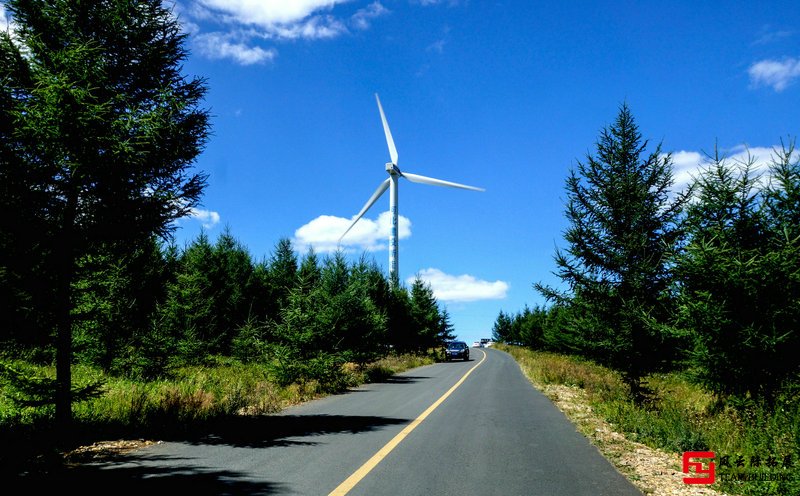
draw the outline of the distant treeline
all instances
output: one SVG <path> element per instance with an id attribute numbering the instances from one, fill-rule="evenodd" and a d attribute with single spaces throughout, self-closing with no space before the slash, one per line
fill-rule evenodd
<path id="1" fill-rule="evenodd" d="M 110 253 L 82 257 L 72 291 L 74 361 L 99 367 L 112 374 L 147 379 L 164 376 L 177 366 L 202 364 L 215 356 L 232 356 L 246 362 L 261 362 L 274 368 L 275 377 L 285 384 L 311 379 L 333 387 L 340 366 L 346 362 L 364 363 L 394 352 L 427 352 L 453 336 L 447 311 L 440 308 L 429 286 L 418 278 L 409 288 L 391 283 L 376 264 L 362 256 L 357 262 L 348 263 L 341 251 L 321 258 L 312 250 L 301 256 L 294 251 L 288 238 L 279 241 L 270 257 L 256 262 L 244 246 L 227 229 L 212 243 L 204 232 L 182 249 L 153 239 L 137 248 L 132 256 L 119 258 Z M 23 278 L 3 280 L 2 312 L 7 323 L 0 330 L 2 350 L 49 364 L 55 356 L 52 305 L 46 290 L 47 273 L 39 273 Z M 9 273 L 21 273 L 12 266 Z"/>
<path id="2" fill-rule="evenodd" d="M 567 289 L 559 290 L 538 283 L 533 286 L 548 299 L 549 305 L 528 307 L 515 314 L 499 313 L 493 328 L 495 340 L 543 349 L 580 355 L 621 371 L 634 397 L 641 398 L 647 393 L 642 378 L 655 371 L 685 370 L 702 386 L 721 397 L 768 401 L 800 380 L 800 171 L 800 156 L 794 149 L 794 139 L 773 150 L 770 167 L 759 167 L 756 156 L 734 161 L 716 151 L 686 190 L 673 192 L 672 156 L 657 148 L 649 154 L 628 107 L 623 105 L 614 124 L 602 131 L 594 154 L 579 162 L 566 181 L 568 227 L 565 232 L 566 247 L 555 254 L 556 272 Z"/>

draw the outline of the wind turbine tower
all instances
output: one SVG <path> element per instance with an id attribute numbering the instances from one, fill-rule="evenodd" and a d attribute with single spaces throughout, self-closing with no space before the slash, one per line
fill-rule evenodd
<path id="1" fill-rule="evenodd" d="M 340 243 L 344 237 L 360 219 L 384 193 L 388 188 L 390 192 L 390 211 L 392 220 L 389 243 L 389 257 L 390 279 L 395 283 L 399 283 L 398 260 L 399 256 L 398 249 L 398 184 L 401 177 L 416 183 L 464 189 L 476 191 L 485 191 L 484 189 L 401 171 L 398 166 L 398 153 L 394 143 L 386 117 L 377 94 L 375 94 L 389 151 L 391 162 L 385 163 L 385 170 L 390 176 L 380 184 L 339 240 Z"/>

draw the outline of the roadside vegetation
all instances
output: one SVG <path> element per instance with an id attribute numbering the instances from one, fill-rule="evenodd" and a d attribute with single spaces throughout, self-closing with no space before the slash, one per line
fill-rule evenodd
<path id="1" fill-rule="evenodd" d="M 547 386 L 558 385 L 581 389 L 581 401 L 626 438 L 673 455 L 675 465 L 658 468 L 680 472 L 680 456 L 685 451 L 716 451 L 717 481 L 712 487 L 731 494 L 756 495 L 774 495 L 797 494 L 800 490 L 800 441 L 800 395 L 795 391 L 782 393 L 773 405 L 751 402 L 746 405 L 720 402 L 719 398 L 709 394 L 680 372 L 656 373 L 643 379 L 650 393 L 646 404 L 634 403 L 620 373 L 577 356 L 541 351 L 498 343 L 495 347 L 512 355 L 535 386 L 558 400 L 559 390 L 549 390 Z M 577 412 L 565 412 L 588 438 L 595 441 L 597 425 L 582 421 L 583 413 L 578 407 Z M 738 481 L 733 479 L 741 475 L 776 479 L 771 481 Z M 726 465 L 720 466 L 724 456 Z"/>
<path id="2" fill-rule="evenodd" d="M 77 365 L 72 368 L 76 384 L 102 383 L 99 393 L 73 405 L 73 422 L 68 444 L 54 443 L 59 437 L 53 419 L 53 404 L 29 405 L 30 393 L 15 388 L 12 381 L 0 380 L 0 463 L 3 473 L 11 475 L 53 471 L 74 458 L 76 453 L 95 443 L 122 440 L 132 440 L 136 446 L 160 440 L 191 438 L 204 435 L 213 426 L 237 418 L 277 413 L 290 406 L 331 394 L 339 393 L 366 383 L 380 382 L 398 373 L 435 362 L 439 357 L 436 352 L 424 353 L 391 354 L 368 363 L 345 362 L 336 370 L 328 371 L 324 378 L 303 377 L 292 383 L 281 383 L 278 362 L 246 362 L 230 357 L 207 357 L 205 365 L 186 365 L 172 369 L 168 375 L 157 379 L 133 378 L 110 374 L 93 365 Z M 6 379 L 12 372 L 45 380 L 55 378 L 54 366 L 32 365 L 30 361 L 3 359 L 0 363 Z"/>
<path id="3" fill-rule="evenodd" d="M 687 185 L 673 191 L 672 157 L 657 146 L 649 152 L 627 105 L 622 105 L 614 123 L 602 131 L 594 153 L 579 163 L 566 179 L 566 246 L 555 253 L 556 272 L 563 284 L 559 287 L 533 284 L 548 304 L 498 315 L 493 330 L 495 341 L 522 346 L 532 351 L 513 350 L 536 382 L 572 385 L 585 390 L 594 410 L 631 438 L 670 452 L 714 451 L 719 487 L 736 494 L 797 494 L 800 490 L 800 353 L 800 193 L 800 157 L 792 139 L 773 150 L 771 156 L 730 160 L 717 150 L 707 157 L 704 169 Z M 731 481 L 734 476 L 769 480 Z"/>
<path id="4" fill-rule="evenodd" d="M 147 257 L 129 265 L 106 257 L 89 263 L 72 289 L 77 306 L 73 309 L 72 422 L 67 433 L 54 421 L 57 374 L 52 336 L 45 327 L 29 326 L 23 334 L 14 334 L 20 327 L 7 329 L 0 351 L 0 464 L 7 470 L 50 469 L 73 448 L 106 439 L 158 439 L 178 435 L 197 435 L 209 424 L 236 416 L 269 414 L 322 395 L 335 394 L 364 383 L 379 382 L 396 373 L 442 359 L 441 344 L 453 337 L 447 311 L 441 310 L 429 286 L 417 279 L 410 288 L 391 284 L 372 261 L 346 262 L 341 252 L 319 258 L 312 250 L 300 258 L 287 239 L 279 241 L 272 256 L 257 263 L 226 229 L 213 244 L 202 234 L 182 250 L 170 245 L 148 244 Z"/>
<path id="5" fill-rule="evenodd" d="M 211 134 L 210 112 L 202 107 L 207 87 L 203 77 L 184 74 L 186 31 L 162 0 L 90 2 L 4 0 L 3 5 L 11 23 L 0 35 L 0 207 L 11 214 L 0 222 L 0 463 L 2 470 L 31 471 L 38 462 L 46 465 L 77 445 L 116 436 L 160 437 L 240 415 L 271 413 L 296 402 L 341 391 L 440 358 L 440 345 L 453 337 L 449 317 L 424 281 L 390 281 L 370 259 L 348 262 L 343 253 L 296 252 L 289 239 L 276 240 L 274 252 L 257 259 L 226 229 L 214 241 L 204 232 L 181 248 L 173 238 L 178 220 L 197 213 L 209 176 L 193 167 Z"/>

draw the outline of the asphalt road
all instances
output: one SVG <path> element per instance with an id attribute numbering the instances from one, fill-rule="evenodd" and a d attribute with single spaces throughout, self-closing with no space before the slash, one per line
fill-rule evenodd
<path id="1" fill-rule="evenodd" d="M 86 494 L 216 494 L 259 494 L 324 495 L 335 494 L 368 495 L 496 495 L 641 496 L 641 492 L 618 473 L 549 400 L 531 386 L 511 357 L 495 349 L 471 349 L 471 361 L 443 363 L 418 368 L 385 381 L 291 408 L 278 415 L 243 420 L 214 429 L 214 433 L 193 439 L 180 439 L 142 448 L 117 461 L 92 464 L 73 469 L 59 481 L 62 490 L 75 488 Z"/>

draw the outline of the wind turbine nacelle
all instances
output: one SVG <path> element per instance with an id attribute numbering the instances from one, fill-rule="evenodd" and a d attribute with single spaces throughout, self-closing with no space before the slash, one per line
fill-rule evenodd
<path id="1" fill-rule="evenodd" d="M 391 174 L 399 174 L 400 172 L 398 167 L 393 163 L 390 162 L 385 164 L 385 168 L 388 173 Z"/>

